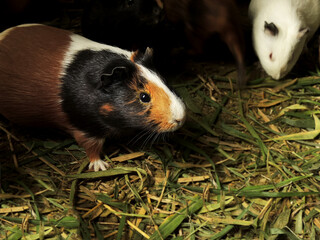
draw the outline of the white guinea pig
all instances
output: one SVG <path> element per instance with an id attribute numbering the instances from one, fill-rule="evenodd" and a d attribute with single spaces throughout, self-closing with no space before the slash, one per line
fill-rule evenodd
<path id="1" fill-rule="evenodd" d="M 262 66 L 267 73 L 269 75 L 275 79 L 280 79 L 290 72 L 297 61 L 304 47 L 317 30 L 320 24 L 320 0 L 251 0 L 249 8 L 249 15 L 253 23 L 253 40 L 254 48 Z"/>

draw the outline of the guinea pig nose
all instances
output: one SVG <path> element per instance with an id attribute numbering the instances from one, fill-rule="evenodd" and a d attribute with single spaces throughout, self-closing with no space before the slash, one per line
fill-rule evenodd
<path id="1" fill-rule="evenodd" d="M 177 125 L 178 126 L 182 126 L 185 120 L 185 118 L 178 118 L 180 119 L 175 119 L 174 121 Z"/>
<path id="2" fill-rule="evenodd" d="M 181 122 L 181 120 L 175 120 L 175 122 L 178 126 Z"/>

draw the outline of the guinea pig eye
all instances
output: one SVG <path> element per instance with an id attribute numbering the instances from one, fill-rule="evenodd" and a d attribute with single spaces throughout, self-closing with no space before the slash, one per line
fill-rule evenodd
<path id="1" fill-rule="evenodd" d="M 150 95 L 144 92 L 143 92 L 141 93 L 140 94 L 140 101 L 144 103 L 147 103 L 151 101 L 151 99 Z"/>

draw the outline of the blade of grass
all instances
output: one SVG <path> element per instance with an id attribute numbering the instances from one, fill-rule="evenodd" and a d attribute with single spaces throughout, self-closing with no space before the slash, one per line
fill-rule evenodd
<path id="1" fill-rule="evenodd" d="M 65 217 L 64 217 L 59 220 L 49 219 L 51 220 L 42 220 L 44 221 L 29 219 L 27 220 L 29 224 L 34 224 L 32 225 L 38 226 L 42 223 L 41 222 L 45 225 L 43 226 L 48 226 L 63 227 L 69 229 L 79 228 L 80 224 L 78 220 L 75 217 L 69 216 Z M 24 220 L 23 218 L 19 218 L 4 216 L 0 215 L 0 218 L 8 221 L 20 224 L 22 224 Z"/>
<path id="2" fill-rule="evenodd" d="M 190 95 L 188 89 L 185 87 L 181 87 L 176 90 L 179 95 L 183 100 L 187 107 L 189 109 L 194 113 L 200 114 L 203 112 L 199 109 L 201 108 L 195 103 L 193 99 Z"/>
<path id="3" fill-rule="evenodd" d="M 263 142 L 259 136 L 256 132 L 252 125 L 249 124 L 249 123 L 244 116 L 244 113 L 242 104 L 240 90 L 238 93 L 239 100 L 240 98 L 239 104 L 240 118 L 241 120 L 247 128 L 247 129 L 250 133 L 256 140 L 260 148 L 261 152 L 263 156 L 263 161 L 265 162 L 267 158 L 268 154 L 268 149 Z M 272 158 L 271 154 L 270 157 L 271 158 Z"/>
<path id="4" fill-rule="evenodd" d="M 300 197 L 316 195 L 320 196 L 320 192 L 273 192 L 257 191 L 253 191 L 231 190 L 231 191 L 224 189 L 214 189 L 210 188 L 209 191 L 214 194 L 219 195 L 223 194 L 226 196 L 234 196 L 252 198 L 281 198 L 296 197 Z M 188 186 L 177 184 L 175 184 L 171 182 L 167 184 L 171 187 L 176 190 L 177 189 L 182 188 L 195 192 L 199 193 L 203 193 L 204 189 L 205 188 Z"/>
<path id="5" fill-rule="evenodd" d="M 229 225 L 227 226 L 221 231 L 210 238 L 210 240 L 213 240 L 222 238 L 224 236 L 234 228 L 234 225 Z M 251 203 L 247 208 L 242 211 L 240 215 L 235 219 L 240 220 L 244 217 L 251 207 L 253 203 Z"/>
<path id="6" fill-rule="evenodd" d="M 97 200 L 98 200 L 104 203 L 105 204 L 106 204 L 121 210 L 123 211 L 127 208 L 126 203 L 124 203 L 115 199 L 114 199 L 107 195 L 102 193 L 98 193 L 100 194 L 96 194 Z"/>
<path id="7" fill-rule="evenodd" d="M 293 89 L 304 88 L 304 86 L 306 86 L 315 85 L 320 83 L 320 77 L 318 76 L 309 76 L 307 77 L 299 78 L 296 84 L 292 86 L 288 87 L 288 89 Z"/>
<path id="8" fill-rule="evenodd" d="M 74 209 L 74 203 L 76 191 L 77 185 L 77 179 L 76 179 L 72 181 L 71 188 L 69 196 L 69 203 Z M 77 172 L 79 173 L 77 174 L 81 174 L 82 172 L 86 167 L 89 163 L 89 159 L 87 158 L 80 166 Z"/>
<path id="9" fill-rule="evenodd" d="M 82 219 L 82 217 L 79 217 L 80 227 L 79 229 L 82 237 L 82 239 L 91 239 L 91 237 L 88 224 L 85 220 Z"/>
<path id="10" fill-rule="evenodd" d="M 196 152 L 197 152 L 205 157 L 207 161 L 211 164 L 215 175 L 216 181 L 218 188 L 221 188 L 221 186 L 219 178 L 217 174 L 215 165 L 211 158 L 208 156 L 206 152 L 196 146 L 192 143 L 180 138 L 176 137 L 174 137 L 175 141 L 184 146 Z"/>
<path id="11" fill-rule="evenodd" d="M 126 184 L 133 194 L 137 200 L 139 200 L 140 203 L 145 210 L 150 214 L 151 214 L 150 208 L 145 204 L 137 190 L 133 187 L 129 180 L 128 175 L 125 175 L 125 180 Z"/>
<path id="12" fill-rule="evenodd" d="M 263 191 L 267 190 L 278 189 L 292 183 L 300 181 L 304 179 L 309 178 L 313 176 L 313 174 L 309 174 L 304 176 L 299 176 L 288 179 L 274 185 L 268 185 L 254 186 L 250 186 L 244 187 L 244 188 L 240 190 L 240 192 L 245 191 L 243 192 L 252 191 Z"/>
<path id="13" fill-rule="evenodd" d="M 116 240 L 121 240 L 124 232 L 125 232 L 125 228 L 126 222 L 127 217 L 124 214 L 122 217 L 121 215 L 120 222 L 118 229 L 118 232 L 116 238 Z M 125 213 L 127 213 L 127 206 L 126 204 Z"/>
<path id="14" fill-rule="evenodd" d="M 291 105 L 282 109 L 279 113 L 275 118 L 277 118 L 283 115 L 287 112 L 293 110 L 307 110 L 308 108 L 306 106 L 298 104 L 294 104 L 292 105 Z"/>
<path id="15" fill-rule="evenodd" d="M 158 231 L 154 232 L 155 233 L 150 236 L 150 240 L 157 240 L 166 239 L 171 233 L 177 229 L 184 219 L 198 211 L 198 210 L 202 208 L 203 204 L 203 200 L 199 197 L 195 197 L 193 201 L 185 208 L 182 209 L 175 214 L 167 218 L 159 227 Z"/>
<path id="16" fill-rule="evenodd" d="M 209 133 L 213 135 L 214 136 L 219 136 L 209 125 L 209 124 L 202 120 L 197 118 L 191 114 L 187 114 L 189 118 L 190 118 L 195 122 Z"/>
<path id="17" fill-rule="evenodd" d="M 97 178 L 114 176 L 127 174 L 130 173 L 137 172 L 141 173 L 146 176 L 147 175 L 146 171 L 140 168 L 124 167 L 118 167 L 110 169 L 104 171 L 94 172 L 81 173 L 79 174 L 67 175 L 65 176 L 69 178 L 82 179 L 92 179 Z"/>
<path id="18" fill-rule="evenodd" d="M 16 182 L 22 186 L 30 195 L 33 201 L 34 208 L 36 216 L 36 220 L 41 220 L 41 217 L 40 212 L 36 203 L 35 197 L 33 193 L 29 188 L 28 186 L 27 188 L 27 185 L 19 180 L 16 180 Z"/>
<path id="19" fill-rule="evenodd" d="M 290 134 L 274 138 L 273 138 L 268 141 L 275 141 L 290 140 L 294 141 L 303 140 L 312 140 L 316 138 L 320 133 L 320 130 L 314 130 L 312 131 L 302 132 L 298 133 Z"/>
<path id="20" fill-rule="evenodd" d="M 237 138 L 239 138 L 245 141 L 255 145 L 258 145 L 251 136 L 244 133 L 224 123 L 221 123 L 219 126 L 221 127 L 221 131 L 222 130 L 227 134 L 233 136 Z"/>
<path id="21" fill-rule="evenodd" d="M 104 240 L 104 238 L 100 230 L 99 231 L 98 223 L 92 223 L 92 224 L 94 228 L 94 230 L 97 240 Z"/>

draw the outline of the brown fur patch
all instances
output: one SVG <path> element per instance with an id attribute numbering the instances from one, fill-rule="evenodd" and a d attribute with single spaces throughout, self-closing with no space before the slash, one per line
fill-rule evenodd
<path id="1" fill-rule="evenodd" d="M 12 29 L 13 28 L 10 28 L 0 33 L 0 43 L 2 39 L 3 40 L 9 33 Z"/>
<path id="2" fill-rule="evenodd" d="M 57 127 L 67 131 L 70 128 L 66 114 L 62 110 L 61 104 L 60 89 L 61 82 L 60 77 L 63 71 L 63 60 L 70 43 L 70 32 L 42 25 L 22 25 L 8 30 L 1 35 L 0 48 L 0 113 L 13 122 L 23 125 L 36 126 Z"/>
<path id="3" fill-rule="evenodd" d="M 72 133 L 73 136 L 76 140 L 80 146 L 84 148 L 88 157 L 91 163 L 92 162 L 99 160 L 100 160 L 100 154 L 102 151 L 103 146 L 105 139 L 91 138 L 87 137 L 84 133 L 78 130 L 74 130 Z"/>

